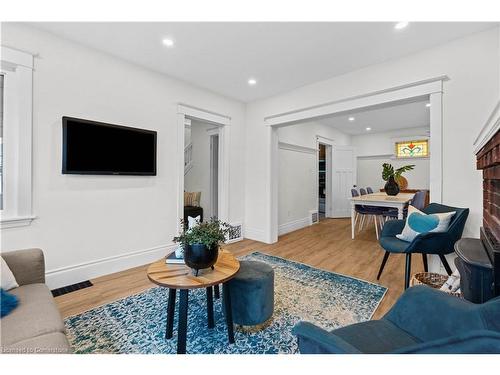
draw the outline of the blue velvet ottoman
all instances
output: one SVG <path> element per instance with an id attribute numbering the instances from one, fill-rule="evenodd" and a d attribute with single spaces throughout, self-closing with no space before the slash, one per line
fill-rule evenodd
<path id="1" fill-rule="evenodd" d="M 240 268 L 235 277 L 229 281 L 233 319 L 233 323 L 244 326 L 252 326 L 259 325 L 267 321 L 272 316 L 274 307 L 274 271 L 271 266 L 261 262 L 253 261 L 240 261 Z"/>

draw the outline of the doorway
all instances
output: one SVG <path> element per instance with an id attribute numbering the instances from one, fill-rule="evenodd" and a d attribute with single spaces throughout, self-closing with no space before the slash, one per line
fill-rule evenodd
<path id="1" fill-rule="evenodd" d="M 185 126 L 186 122 L 193 120 L 198 120 L 211 125 L 212 129 L 217 130 L 218 140 L 217 187 L 217 216 L 219 220 L 229 222 L 229 150 L 231 118 L 226 115 L 184 104 L 179 103 L 177 107 L 177 138 L 178 156 L 177 163 L 178 167 L 177 216 L 179 220 L 177 222 L 177 231 L 181 231 L 180 219 L 184 218 L 184 193 L 186 189 L 184 176 L 185 156 L 184 152 L 185 148 L 185 136 L 186 138 Z"/>
<path id="2" fill-rule="evenodd" d="M 319 221 L 332 216 L 332 204 L 333 200 L 332 191 L 332 145 L 318 141 L 318 159 L 317 164 L 318 170 L 317 179 L 318 209 L 318 217 Z"/>
<path id="3" fill-rule="evenodd" d="M 184 131 L 185 136 L 184 161 L 184 221 L 186 222 L 189 217 L 195 218 L 202 222 L 210 219 L 219 217 L 219 155 L 220 151 L 219 142 L 219 133 L 220 127 L 210 123 L 197 119 L 191 118 L 187 118 Z"/>

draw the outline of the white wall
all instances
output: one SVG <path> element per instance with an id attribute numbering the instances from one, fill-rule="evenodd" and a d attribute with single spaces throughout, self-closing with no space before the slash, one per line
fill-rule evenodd
<path id="1" fill-rule="evenodd" d="M 201 192 L 200 206 L 204 209 L 204 218 L 207 219 L 211 216 L 212 209 L 210 203 L 210 137 L 207 130 L 214 128 L 214 125 L 207 124 L 202 122 L 193 120 L 190 130 L 191 141 L 193 145 L 192 158 L 192 168 L 185 176 L 185 191 L 194 192 Z"/>
<path id="2" fill-rule="evenodd" d="M 306 226 L 309 221 L 310 211 L 318 209 L 318 201 L 317 182 L 318 178 L 317 163 L 317 154 L 308 152 L 279 148 L 279 184 L 278 223 L 280 227 L 280 234 Z M 279 142 L 316 149 L 316 135 L 328 138 L 338 145 L 348 145 L 351 137 L 329 126 L 315 122 L 307 122 L 281 128 L 278 131 Z"/>
<path id="3" fill-rule="evenodd" d="M 271 171 L 270 166 L 272 129 L 263 122 L 266 117 L 377 91 L 447 74 L 450 79 L 444 83 L 443 108 L 443 203 L 472 209 L 465 230 L 465 236 L 477 236 L 481 222 L 482 194 L 481 173 L 476 170 L 472 144 L 499 97 L 499 30 L 495 28 L 399 59 L 372 66 L 327 80 L 302 87 L 288 93 L 251 103 L 247 106 L 246 143 L 246 165 L 245 221 L 248 237 L 268 241 L 274 241 L 271 231 Z"/>
<path id="4" fill-rule="evenodd" d="M 162 256 L 171 243 L 177 227 L 177 147 L 177 102 L 231 116 L 230 180 L 229 185 L 230 221 L 242 221 L 243 213 L 244 174 L 242 169 L 244 144 L 243 140 L 244 104 L 211 93 L 24 25 L 2 23 L 2 44 L 36 54 L 34 71 L 33 116 L 33 187 L 34 213 L 38 218 L 28 227 L 2 230 L 1 251 L 40 246 L 45 252 L 50 287 L 59 286 L 149 262 Z M 61 119 L 63 115 L 144 128 L 158 131 L 158 175 L 154 177 L 122 176 L 82 176 L 61 174 Z"/>
<path id="5" fill-rule="evenodd" d="M 381 177 L 382 167 L 382 163 L 389 163 L 397 168 L 404 165 L 415 164 L 415 169 L 404 174 L 408 182 L 408 188 L 413 189 L 429 189 L 429 180 L 430 172 L 429 165 L 430 161 L 428 158 L 420 159 L 396 159 L 390 156 L 394 154 L 394 144 L 399 138 L 412 137 L 416 139 L 421 139 L 421 137 L 428 137 L 429 128 L 424 127 L 414 128 L 400 129 L 387 132 L 373 133 L 351 136 L 352 146 L 356 147 L 358 157 L 357 164 L 357 183 L 359 187 L 365 187 L 369 186 L 376 190 L 383 187 L 385 183 Z"/>

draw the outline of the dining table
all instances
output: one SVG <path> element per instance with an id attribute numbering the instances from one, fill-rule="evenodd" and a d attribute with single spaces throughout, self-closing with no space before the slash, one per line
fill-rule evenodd
<path id="1" fill-rule="evenodd" d="M 384 192 L 374 192 L 376 193 L 367 194 L 349 198 L 351 205 L 351 231 L 352 239 L 355 239 L 355 231 L 356 205 L 376 207 L 383 207 L 394 208 L 398 210 L 398 219 L 404 219 L 404 209 L 409 203 L 413 199 L 414 193 L 400 193 L 394 196 L 389 195 Z"/>

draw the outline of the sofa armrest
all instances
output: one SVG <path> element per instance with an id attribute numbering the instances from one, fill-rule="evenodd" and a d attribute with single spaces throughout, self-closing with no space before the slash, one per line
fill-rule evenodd
<path id="1" fill-rule="evenodd" d="M 465 332 L 473 330 L 486 329 L 485 323 L 477 306 L 470 302 L 450 295 L 444 292 L 423 285 L 419 285 L 407 289 L 392 308 L 383 318 L 388 320 L 399 328 L 407 332 L 421 341 L 430 341 L 444 338 L 452 336 L 459 332 Z"/>
<path id="2" fill-rule="evenodd" d="M 470 332 L 428 342 L 416 344 L 399 350 L 395 353 L 402 354 L 475 354 L 500 353 L 500 335 L 499 333 L 486 330 L 476 330 Z"/>
<path id="3" fill-rule="evenodd" d="M 388 220 L 384 225 L 380 236 L 383 237 L 394 237 L 402 232 L 406 222 L 405 220 L 398 219 L 396 220 Z"/>
<path id="4" fill-rule="evenodd" d="M 350 344 L 334 334 L 327 331 L 308 322 L 300 322 L 295 325 L 292 332 L 298 337 L 299 349 L 301 354 L 340 354 L 361 353 L 360 351 Z"/>
<path id="5" fill-rule="evenodd" d="M 42 249 L 26 249 L 2 253 L 1 255 L 11 270 L 17 282 L 20 286 L 23 285 L 38 283 L 45 283 L 45 268 L 44 255 Z"/>

